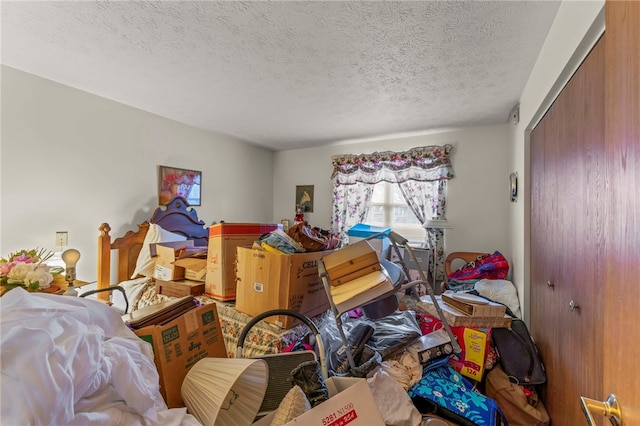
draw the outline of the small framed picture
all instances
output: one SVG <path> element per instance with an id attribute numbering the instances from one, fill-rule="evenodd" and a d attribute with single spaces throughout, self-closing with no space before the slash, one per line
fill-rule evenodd
<path id="1" fill-rule="evenodd" d="M 290 220 L 288 219 L 283 219 L 282 218 L 281 223 L 285 232 L 288 231 L 288 230 L 290 226 Z"/>
<path id="2" fill-rule="evenodd" d="M 303 212 L 314 212 L 314 185 L 296 185 L 296 210 L 299 206 Z"/>
<path id="3" fill-rule="evenodd" d="M 202 175 L 200 171 L 190 170 L 165 166 L 159 166 L 159 205 L 166 205 L 174 198 L 178 196 L 183 197 L 189 206 L 197 206 L 201 205 L 201 183 Z"/>

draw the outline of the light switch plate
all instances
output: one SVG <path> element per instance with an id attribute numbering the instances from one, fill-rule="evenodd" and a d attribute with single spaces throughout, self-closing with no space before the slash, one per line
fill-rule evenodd
<path id="1" fill-rule="evenodd" d="M 59 231 L 61 232 L 56 232 L 56 241 L 55 245 L 56 247 L 60 247 L 67 246 L 68 244 L 68 232 L 66 231 Z"/>

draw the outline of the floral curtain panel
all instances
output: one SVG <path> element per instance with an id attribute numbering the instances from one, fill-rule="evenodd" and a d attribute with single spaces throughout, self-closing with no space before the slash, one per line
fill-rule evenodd
<path id="1" fill-rule="evenodd" d="M 436 217 L 444 218 L 446 202 L 446 182 L 454 177 L 450 157 L 452 145 L 419 147 L 403 152 L 388 151 L 354 155 L 353 154 L 332 156 L 333 172 L 331 177 L 334 181 L 333 194 L 333 210 L 331 228 L 334 233 L 341 235 L 344 241 L 348 241 L 347 232 L 350 227 L 365 220 L 369 209 L 374 184 L 385 181 L 398 184 L 408 205 L 423 225 L 426 220 Z M 435 247 L 438 259 L 442 262 L 443 244 L 443 234 L 441 230 L 428 229 L 425 243 L 427 247 Z"/>
<path id="2" fill-rule="evenodd" d="M 454 177 L 453 170 L 450 160 L 451 144 L 442 146 L 431 146 L 414 148 L 404 152 L 396 152 L 388 151 L 369 154 L 347 155 L 338 155 L 332 157 L 333 172 L 332 177 L 337 183 L 346 185 L 360 183 L 366 183 L 373 184 L 384 181 L 395 183 L 411 180 L 425 182 L 430 181 L 447 180 Z"/>

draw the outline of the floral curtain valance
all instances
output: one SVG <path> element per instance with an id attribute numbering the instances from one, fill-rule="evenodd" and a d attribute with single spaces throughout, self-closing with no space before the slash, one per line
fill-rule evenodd
<path id="1" fill-rule="evenodd" d="M 453 169 L 450 160 L 451 144 L 442 146 L 430 146 L 413 148 L 404 152 L 395 152 L 389 151 L 355 155 L 351 154 L 332 156 L 332 162 L 333 168 L 332 179 L 336 179 L 336 183 L 346 185 L 358 183 L 366 183 L 373 184 L 384 181 L 395 183 L 400 183 L 411 180 L 416 181 L 430 181 L 447 180 L 454 177 Z"/>

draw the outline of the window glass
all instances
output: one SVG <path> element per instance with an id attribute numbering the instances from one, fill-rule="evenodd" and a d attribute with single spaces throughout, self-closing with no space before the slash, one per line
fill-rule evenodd
<path id="1" fill-rule="evenodd" d="M 426 232 L 414 214 L 406 203 L 397 184 L 382 182 L 375 185 L 370 209 L 367 218 L 365 222 L 370 225 L 390 228 L 413 243 L 423 244 L 425 238 Z"/>

